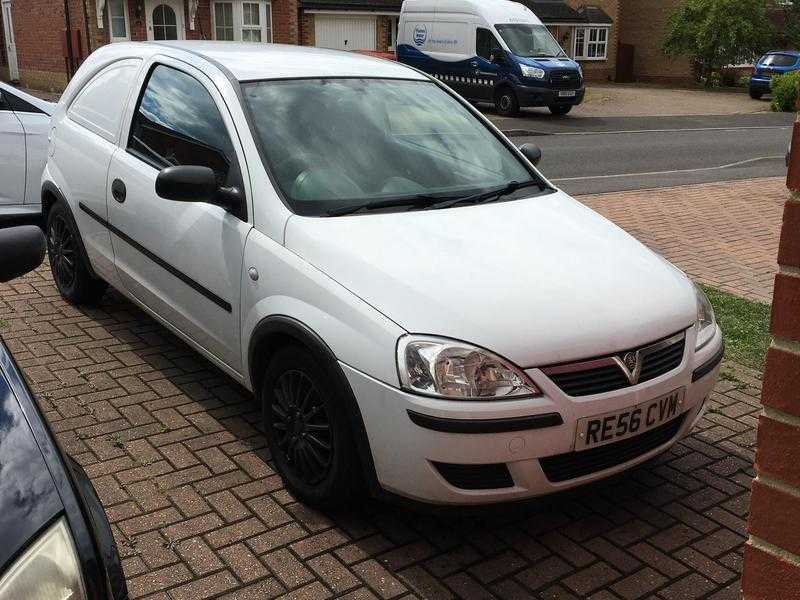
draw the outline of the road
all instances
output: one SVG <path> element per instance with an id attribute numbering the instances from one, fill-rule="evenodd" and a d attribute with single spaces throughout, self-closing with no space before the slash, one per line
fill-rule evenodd
<path id="1" fill-rule="evenodd" d="M 777 112 L 723 116 L 602 118 L 573 118 L 555 119 L 544 116 L 524 119 L 492 118 L 518 144 L 529 142 L 539 145 L 544 153 L 540 168 L 544 174 L 565 191 L 575 195 L 760 177 L 783 176 L 786 171 L 784 160 L 794 115 Z"/>

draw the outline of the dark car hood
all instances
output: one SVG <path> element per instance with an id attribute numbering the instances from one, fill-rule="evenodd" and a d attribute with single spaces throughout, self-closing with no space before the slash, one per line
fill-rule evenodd
<path id="1" fill-rule="evenodd" d="M 49 522 L 64 509 L 58 492 L 30 426 L 21 408 L 11 384 L 5 373 L 9 372 L 4 350 L 0 341 L 0 541 L 0 575 L 9 565 L 9 561 Z"/>

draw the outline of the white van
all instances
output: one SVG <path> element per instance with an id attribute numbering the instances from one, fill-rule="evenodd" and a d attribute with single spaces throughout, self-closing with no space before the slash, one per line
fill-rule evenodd
<path id="1" fill-rule="evenodd" d="M 507 0 L 404 0 L 398 30 L 397 57 L 399 61 L 415 67 L 443 81 L 464 97 L 472 101 L 493 102 L 498 112 L 504 115 L 515 115 L 521 107 L 547 106 L 553 114 L 564 115 L 583 100 L 585 89 L 580 65 L 569 58 L 535 14 L 522 4 Z"/>

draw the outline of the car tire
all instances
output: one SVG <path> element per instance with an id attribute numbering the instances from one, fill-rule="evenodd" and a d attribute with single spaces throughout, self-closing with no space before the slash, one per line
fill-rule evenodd
<path id="1" fill-rule="evenodd" d="M 572 109 L 572 105 L 565 105 L 561 104 L 559 105 L 551 105 L 548 107 L 550 111 L 553 115 L 559 116 L 563 116 L 569 113 Z"/>
<path id="2" fill-rule="evenodd" d="M 63 200 L 58 200 L 47 214 L 46 227 L 46 237 L 49 263 L 55 284 L 62 297 L 74 304 L 95 303 L 101 299 L 109 284 L 95 276 L 90 270 L 88 258 L 84 252 L 79 233 L 68 207 Z"/>
<path id="3" fill-rule="evenodd" d="M 519 103 L 515 93 L 511 88 L 505 87 L 496 92 L 494 101 L 496 112 L 503 116 L 513 117 L 519 115 Z"/>
<path id="4" fill-rule="evenodd" d="M 361 494 L 361 467 L 345 407 L 345 393 L 339 380 L 306 349 L 299 346 L 288 346 L 278 351 L 268 364 L 261 389 L 262 412 L 267 443 L 274 463 L 290 493 L 299 501 L 319 509 L 331 509 L 341 507 Z"/>
<path id="5" fill-rule="evenodd" d="M 763 92 L 758 91 L 750 89 L 749 92 L 750 97 L 755 100 L 759 100 L 763 97 Z"/>

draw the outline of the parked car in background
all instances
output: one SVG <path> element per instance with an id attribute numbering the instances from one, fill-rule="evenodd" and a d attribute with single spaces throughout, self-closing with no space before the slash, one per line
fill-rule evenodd
<path id="1" fill-rule="evenodd" d="M 521 107 L 548 107 L 553 114 L 564 115 L 584 99 L 585 89 L 580 64 L 569 58 L 545 26 L 532 11 L 521 3 L 507 0 L 405 0 L 402 5 L 398 28 L 397 56 L 399 61 L 418 68 L 440 80 L 471 101 L 492 103 L 501 115 L 515 115 Z M 587 41 L 591 52 L 599 40 Z M 606 29 L 600 29 L 598 35 L 606 35 Z"/>
<path id="2" fill-rule="evenodd" d="M 202 42 L 111 44 L 94 51 L 72 79 L 53 118 L 53 149 L 42 179 L 51 267 L 58 290 L 70 302 L 95 302 L 111 284 L 258 397 L 270 454 L 288 489 L 298 499 L 317 506 L 343 505 L 362 489 L 438 504 L 477 504 L 527 498 L 583 484 L 623 471 L 666 450 L 695 426 L 716 381 L 723 350 L 722 335 L 706 297 L 683 273 L 613 224 L 553 186 L 535 168 L 541 153 L 531 144 L 517 148 L 476 109 L 440 81 L 403 64 L 347 53 L 289 46 Z"/>
<path id="3" fill-rule="evenodd" d="M 0 338 L 0 541 L 0 600 L 20 600 L 52 598 L 76 600 L 123 600 L 127 598 L 127 590 L 114 540 L 103 509 L 83 469 L 60 448 L 12 357 Z M 0 229 L 0 282 L 6 282 L 35 268 L 42 262 L 45 252 L 44 236 L 38 227 L 32 225 Z"/>
<path id="4" fill-rule="evenodd" d="M 754 70 L 749 83 L 749 94 L 754 99 L 759 99 L 765 94 L 770 94 L 770 84 L 773 76 L 782 74 L 800 69 L 800 52 L 791 50 L 784 51 L 774 51 L 768 52 L 762 56 L 754 66 Z"/>
<path id="5" fill-rule="evenodd" d="M 41 175 L 47 156 L 48 134 L 51 115 L 56 105 L 33 96 L 0 81 L 0 220 L 30 216 L 38 216 L 41 212 Z"/>

